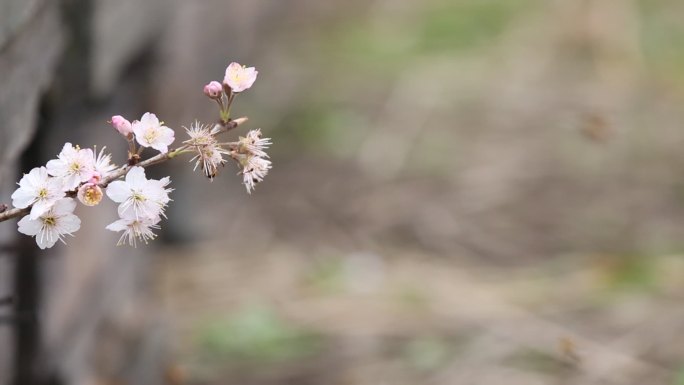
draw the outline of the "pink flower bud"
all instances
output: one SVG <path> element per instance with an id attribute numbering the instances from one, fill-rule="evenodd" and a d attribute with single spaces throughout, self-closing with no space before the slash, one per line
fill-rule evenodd
<path id="1" fill-rule="evenodd" d="M 111 123 L 114 128 L 125 137 L 129 137 L 133 132 L 131 123 L 120 115 L 116 115 L 111 118 Z"/>
<path id="2" fill-rule="evenodd" d="M 210 98 L 215 99 L 217 99 L 221 97 L 222 91 L 223 89 L 222 84 L 216 81 L 211 81 L 210 83 L 204 86 L 204 94 Z"/>

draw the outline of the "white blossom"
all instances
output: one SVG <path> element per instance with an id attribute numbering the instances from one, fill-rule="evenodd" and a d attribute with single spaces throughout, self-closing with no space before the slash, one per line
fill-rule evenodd
<path id="1" fill-rule="evenodd" d="M 258 73 L 254 67 L 247 67 L 233 61 L 226 69 L 223 83 L 229 86 L 234 93 L 238 93 L 250 88 L 256 80 Z"/>
<path id="2" fill-rule="evenodd" d="M 81 149 L 77 146 L 75 147 L 70 143 L 66 143 L 58 156 L 58 159 L 49 160 L 46 165 L 48 173 L 55 177 L 61 178 L 63 183 L 63 188 L 67 191 L 75 189 L 80 183 L 88 181 L 93 175 L 94 169 L 94 157 L 92 149 Z"/>
<path id="3" fill-rule="evenodd" d="M 73 212 L 77 202 L 70 198 L 63 198 L 54 203 L 51 209 L 34 219 L 27 215 L 18 222 L 18 231 L 29 236 L 35 236 L 37 245 L 42 249 L 53 247 L 58 240 L 65 244 L 63 239 L 64 235 L 73 235 L 80 227 L 81 221 Z"/>
<path id="4" fill-rule="evenodd" d="M 30 215 L 30 219 L 36 219 L 41 215 L 48 211 L 57 201 L 65 196 L 62 185 L 62 180 L 55 178 L 49 176 L 46 167 L 33 168 L 29 173 L 24 175 L 18 184 L 20 186 L 11 196 L 13 206 L 19 208 L 26 208 L 32 205 Z"/>
<path id="5" fill-rule="evenodd" d="M 106 226 L 106 229 L 117 232 L 124 231 L 117 243 L 119 245 L 126 243 L 135 247 L 137 247 L 137 241 L 140 240 L 147 244 L 149 240 L 153 240 L 157 237 L 153 232 L 154 229 L 158 229 L 161 227 L 158 224 L 161 219 L 158 215 L 150 217 L 141 217 L 137 218 L 133 213 L 129 211 L 124 214 L 120 219 Z"/>
<path id="6" fill-rule="evenodd" d="M 168 146 L 174 141 L 175 137 L 174 131 L 170 128 L 165 126 L 159 120 L 155 114 L 147 112 L 143 115 L 140 121 L 134 121 L 132 124 L 132 129 L 135 135 L 136 140 L 141 146 L 154 148 L 162 153 L 168 152 Z"/>
<path id="7" fill-rule="evenodd" d="M 166 177 L 160 180 L 148 180 L 145 175 L 145 171 L 143 167 L 135 166 L 128 172 L 124 181 L 115 181 L 109 184 L 106 191 L 107 196 L 115 202 L 120 203 L 118 211 L 121 217 L 128 216 L 131 211 L 136 219 L 147 218 L 151 218 L 161 215 L 163 216 L 165 207 L 170 200 L 168 193 L 173 190 L 166 188 L 170 182 L 170 178 Z"/>

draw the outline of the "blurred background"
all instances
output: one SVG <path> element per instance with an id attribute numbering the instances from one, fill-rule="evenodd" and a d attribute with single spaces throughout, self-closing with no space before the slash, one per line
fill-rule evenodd
<path id="1" fill-rule="evenodd" d="M 149 169 L 148 176 L 172 176 L 173 200 L 159 240 L 142 248 L 114 247 L 119 236 L 102 228 L 116 219 L 114 202 L 105 202 L 93 209 L 77 208 L 85 226 L 64 246 L 38 253 L 31 238 L 15 236 L 15 222 L 0 224 L 0 294 L 12 294 L 16 304 L 0 309 L 0 384 L 138 385 L 307 384 L 373 385 L 382 384 L 684 384 L 684 255 L 684 22 L 684 2 L 674 0 L 372 0 L 326 1 L 0 0 L 0 142 L 0 202 L 7 202 L 19 175 L 55 156 L 66 140 L 83 146 L 106 145 L 119 165 L 125 161 L 126 144 L 106 122 L 118 113 L 132 120 L 151 110 L 183 137 L 181 126 L 218 119 L 215 105 L 202 94 L 203 85 L 222 78 L 226 66 L 233 60 L 260 70 L 255 86 L 235 100 L 234 114 L 251 118 L 236 134 L 260 127 L 272 141 L 273 170 L 251 196 L 246 193 L 232 164 L 212 183 L 182 160 Z"/>

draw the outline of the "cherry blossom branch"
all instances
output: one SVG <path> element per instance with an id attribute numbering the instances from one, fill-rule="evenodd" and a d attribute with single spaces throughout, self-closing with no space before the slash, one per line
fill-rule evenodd
<path id="1" fill-rule="evenodd" d="M 30 212 L 31 208 L 31 206 L 29 206 L 29 207 L 21 209 L 17 208 L 11 209 L 6 211 L 2 213 L 0 213 L 0 222 L 1 222 L 14 218 L 26 215 Z"/>
<path id="2" fill-rule="evenodd" d="M 159 164 L 169 160 L 181 154 L 190 147 L 188 145 L 184 145 L 175 149 L 165 153 L 161 153 L 153 157 L 143 161 L 137 162 L 132 165 L 125 165 L 114 171 L 109 175 L 97 184 L 101 187 L 106 187 L 109 183 L 126 175 L 132 166 L 138 166 L 143 168 Z M 25 208 L 19 208 L 7 209 L 7 205 L 0 204 L 0 222 L 1 222 L 26 215 L 31 211 L 32 205 Z M 219 127 L 216 134 L 225 133 L 245 123 L 249 119 L 246 117 L 242 117 L 234 120 L 224 121 L 217 123 Z M 75 197 L 77 192 L 71 191 L 66 194 L 69 197 Z M 129 155 L 134 157 L 134 154 Z"/>

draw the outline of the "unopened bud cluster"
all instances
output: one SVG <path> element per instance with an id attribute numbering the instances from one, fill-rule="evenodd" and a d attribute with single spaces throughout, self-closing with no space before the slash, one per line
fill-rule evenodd
<path id="1" fill-rule="evenodd" d="M 86 206 L 97 206 L 105 195 L 118 204 L 118 219 L 105 228 L 122 233 L 118 244 L 126 243 L 136 246 L 138 241 L 147 242 L 157 237 L 153 231 L 159 229 L 162 218 L 166 218 L 165 210 L 170 201 L 169 176 L 158 180 L 146 178 L 144 167 L 162 162 L 184 153 L 193 153 L 194 169 L 200 168 L 212 181 L 230 157 L 238 166 L 246 189 L 250 193 L 258 182 L 262 181 L 272 166 L 265 151 L 272 143 L 269 138 L 263 138 L 259 128 L 232 142 L 220 142 L 217 136 L 245 122 L 246 118 L 230 120 L 230 108 L 237 94 L 251 88 L 258 73 L 253 67 L 247 68 L 233 62 L 227 67 L 223 83 L 212 81 L 204 87 L 204 93 L 220 105 L 220 121 L 212 125 L 204 125 L 196 121 L 185 131 L 189 137 L 180 147 L 173 150 L 168 149 L 175 140 L 175 132 L 151 113 L 146 113 L 138 120 L 130 121 L 119 115 L 111 117 L 111 125 L 128 141 L 129 147 L 126 165 L 119 167 L 111 163 L 111 154 L 104 153 L 105 147 L 98 153 L 95 148 L 81 148 L 66 142 L 56 159 L 48 161 L 45 166 L 35 168 L 21 178 L 18 189 L 12 194 L 12 204 L 17 209 L 24 209 L 28 214 L 17 223 L 19 232 L 34 237 L 40 249 L 51 247 L 80 228 L 81 220 L 73 213 L 77 205 L 75 198 Z M 140 158 L 145 147 L 159 152 L 145 161 Z"/>

